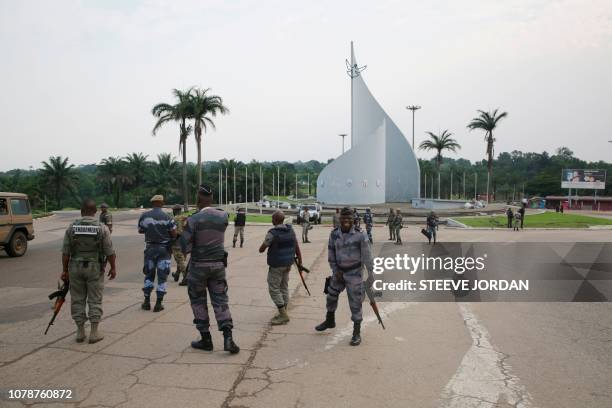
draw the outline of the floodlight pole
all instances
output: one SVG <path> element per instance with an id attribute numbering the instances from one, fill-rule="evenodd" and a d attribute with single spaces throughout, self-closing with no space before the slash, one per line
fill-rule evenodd
<path id="1" fill-rule="evenodd" d="M 413 118 L 412 125 L 412 146 L 413 152 L 415 149 L 415 111 L 420 109 L 423 107 L 416 105 L 410 105 L 412 106 L 408 106 L 405 108 L 412 111 L 412 120 Z"/>
<path id="2" fill-rule="evenodd" d="M 339 134 L 340 137 L 342 137 L 342 154 L 344 154 L 345 150 L 345 137 L 348 135 L 346 134 Z"/>

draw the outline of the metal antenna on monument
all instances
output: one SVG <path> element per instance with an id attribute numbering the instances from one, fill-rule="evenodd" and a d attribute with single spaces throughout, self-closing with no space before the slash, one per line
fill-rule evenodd
<path id="1" fill-rule="evenodd" d="M 348 59 L 346 60 L 345 60 L 347 68 L 347 73 L 349 77 L 354 78 L 360 75 L 361 72 L 367 68 L 367 65 L 360 67 L 355 63 L 351 64 Z"/>

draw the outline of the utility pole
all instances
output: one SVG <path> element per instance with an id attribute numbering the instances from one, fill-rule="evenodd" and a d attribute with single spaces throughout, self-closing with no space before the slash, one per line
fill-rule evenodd
<path id="1" fill-rule="evenodd" d="M 245 166 L 245 213 L 248 214 L 248 166 Z"/>
<path id="2" fill-rule="evenodd" d="M 442 199 L 441 198 L 441 175 L 439 170 L 438 172 L 438 200 Z"/>
<path id="3" fill-rule="evenodd" d="M 281 207 L 280 206 L 280 168 L 281 167 L 277 166 L 277 208 Z"/>
<path id="4" fill-rule="evenodd" d="M 450 194 L 449 199 L 453 200 L 452 199 L 453 185 L 453 173 L 451 169 L 450 178 Z"/>
<path id="5" fill-rule="evenodd" d="M 421 109 L 421 106 L 413 105 L 412 106 L 408 106 L 405 108 L 412 111 L 412 117 L 413 121 L 412 125 L 412 148 L 414 152 L 415 150 L 415 111 Z"/>
<path id="6" fill-rule="evenodd" d="M 465 201 L 466 197 L 466 185 L 465 172 L 463 172 L 463 198 Z"/>
<path id="7" fill-rule="evenodd" d="M 307 173 L 307 181 L 308 187 L 307 191 L 308 193 L 308 199 L 310 196 L 310 182 L 309 173 Z"/>
<path id="8" fill-rule="evenodd" d="M 225 190 L 224 188 L 225 196 L 225 203 L 227 206 L 228 202 L 228 169 L 226 166 L 225 171 Z"/>
<path id="9" fill-rule="evenodd" d="M 425 172 L 424 183 L 424 198 L 427 198 L 427 176 Z"/>
<path id="10" fill-rule="evenodd" d="M 294 198 L 297 202 L 298 198 L 298 176 L 296 172 L 295 175 L 295 196 Z"/>
<path id="11" fill-rule="evenodd" d="M 344 154 L 345 150 L 345 137 L 348 135 L 346 134 L 339 134 L 340 137 L 342 137 L 342 154 Z"/>
<path id="12" fill-rule="evenodd" d="M 259 169 L 260 171 L 259 183 L 260 191 L 260 214 L 262 214 L 263 204 L 263 176 L 262 169 L 261 165 Z"/>
<path id="13" fill-rule="evenodd" d="M 477 174 L 475 171 L 474 176 L 475 176 L 474 193 L 474 200 L 476 201 L 478 199 L 477 194 Z"/>
<path id="14" fill-rule="evenodd" d="M 234 166 L 233 171 L 233 201 L 235 205 L 236 203 L 236 169 Z"/>

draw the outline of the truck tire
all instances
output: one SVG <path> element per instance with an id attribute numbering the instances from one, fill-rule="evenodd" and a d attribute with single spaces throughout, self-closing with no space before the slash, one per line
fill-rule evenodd
<path id="1" fill-rule="evenodd" d="M 23 256 L 26 252 L 28 244 L 27 238 L 25 234 L 20 231 L 16 231 L 12 236 L 9 242 L 6 246 L 5 249 L 8 255 L 12 257 L 19 257 Z"/>

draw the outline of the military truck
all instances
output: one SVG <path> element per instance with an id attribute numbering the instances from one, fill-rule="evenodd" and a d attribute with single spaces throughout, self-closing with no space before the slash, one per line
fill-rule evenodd
<path id="1" fill-rule="evenodd" d="M 29 201 L 27 195 L 19 193 L 0 192 L 0 248 L 4 249 L 10 257 L 18 257 L 22 256 L 27 252 L 28 242 L 34 238 L 33 219 Z"/>

